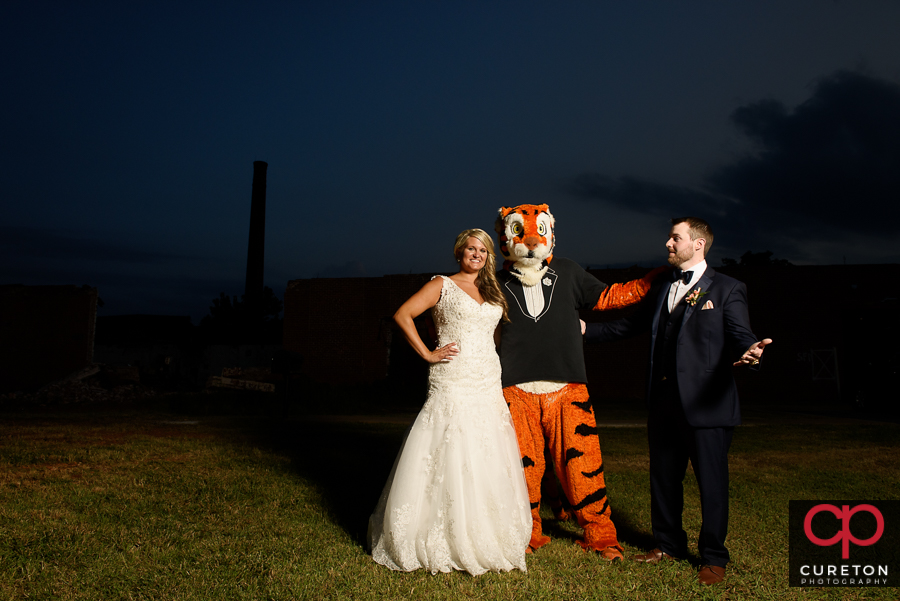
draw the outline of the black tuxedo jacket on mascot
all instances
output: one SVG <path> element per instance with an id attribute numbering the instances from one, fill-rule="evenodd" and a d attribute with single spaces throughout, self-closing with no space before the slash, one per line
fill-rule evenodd
<path id="1" fill-rule="evenodd" d="M 539 512 L 546 447 L 564 493 L 585 533 L 579 544 L 586 550 L 598 551 L 604 559 L 614 560 L 622 557 L 615 528 L 611 520 L 595 419 L 587 391 L 582 339 L 578 311 L 616 309 L 639 302 L 647 293 L 659 269 L 640 280 L 608 286 L 592 276 L 573 261 L 555 256 L 555 221 L 546 204 L 501 208 L 495 227 L 505 262 L 497 277 L 508 301 L 510 322 L 502 325 L 500 352 L 504 392 L 515 426 L 523 462 L 532 510 L 533 526 L 530 547 L 535 550 L 551 540 L 543 534 Z"/>

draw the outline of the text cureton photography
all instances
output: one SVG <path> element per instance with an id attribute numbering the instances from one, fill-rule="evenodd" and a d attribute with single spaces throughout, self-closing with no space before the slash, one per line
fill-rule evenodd
<path id="1" fill-rule="evenodd" d="M 900 537 L 900 501 L 892 500 L 791 500 L 790 505 L 790 586 L 896 587 L 895 575 L 900 563 L 897 544 Z"/>

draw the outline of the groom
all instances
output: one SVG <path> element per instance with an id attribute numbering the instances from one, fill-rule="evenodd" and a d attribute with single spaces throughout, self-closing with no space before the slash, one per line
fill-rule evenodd
<path id="1" fill-rule="evenodd" d="M 699 583 L 707 585 L 722 582 L 729 557 L 725 544 L 728 519 L 728 452 L 735 426 L 741 423 L 739 401 L 731 368 L 740 365 L 757 365 L 770 338 L 758 341 L 750 329 L 745 285 L 708 267 L 705 258 L 714 238 L 709 223 L 696 217 L 674 218 L 666 245 L 669 263 L 676 268 L 669 279 L 658 278 L 635 315 L 607 323 L 587 324 L 586 339 L 591 342 L 618 340 L 649 330 L 651 334 L 648 392 L 648 431 L 651 487 L 651 524 L 657 547 L 632 559 L 651 564 L 687 557 L 687 536 L 682 527 L 683 481 L 690 459 L 699 485 L 702 521 L 698 544 L 702 566 L 698 574 Z"/>

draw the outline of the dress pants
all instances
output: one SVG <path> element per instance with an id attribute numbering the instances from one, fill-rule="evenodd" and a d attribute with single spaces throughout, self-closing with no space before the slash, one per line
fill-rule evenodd
<path id="1" fill-rule="evenodd" d="M 729 488 L 727 455 L 733 436 L 733 427 L 707 428 L 692 428 L 686 420 L 674 377 L 654 382 L 652 389 L 648 425 L 651 490 L 651 523 L 654 537 L 661 550 L 675 557 L 683 558 L 687 556 L 687 535 L 682 526 L 683 498 L 683 483 L 689 459 L 692 465 L 698 482 L 701 504 L 702 523 L 698 541 L 698 550 L 703 564 L 725 566 L 730 558 L 724 543 L 727 535 Z"/>

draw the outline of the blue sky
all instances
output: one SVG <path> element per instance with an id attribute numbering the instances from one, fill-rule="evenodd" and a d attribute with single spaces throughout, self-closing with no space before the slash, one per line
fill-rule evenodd
<path id="1" fill-rule="evenodd" d="M 884 1 L 808 2 L 531 2 L 9 2 L 0 3 L 0 50 L 3 56 L 1 175 L 0 284 L 91 284 L 105 301 L 101 314 L 152 313 L 202 315 L 218 292 L 243 292 L 253 160 L 268 161 L 266 281 L 280 296 L 288 279 L 450 271 L 453 237 L 468 226 L 491 230 L 498 206 L 547 201 L 557 219 L 558 254 L 595 266 L 661 263 L 668 217 L 692 213 L 708 218 L 717 234 L 710 261 L 765 249 L 798 264 L 876 263 L 900 261 L 897 232 L 900 148 L 900 3 Z"/>

